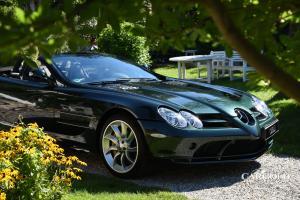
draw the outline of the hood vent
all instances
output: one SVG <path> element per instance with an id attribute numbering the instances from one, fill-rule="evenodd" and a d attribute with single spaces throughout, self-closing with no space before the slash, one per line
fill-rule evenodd
<path id="1" fill-rule="evenodd" d="M 234 108 L 235 114 L 236 112 L 238 118 L 244 123 L 248 125 L 252 125 L 251 126 L 255 124 L 255 120 L 254 119 L 249 112 L 246 111 L 242 109 L 238 108 L 236 108 L 235 110 Z"/>

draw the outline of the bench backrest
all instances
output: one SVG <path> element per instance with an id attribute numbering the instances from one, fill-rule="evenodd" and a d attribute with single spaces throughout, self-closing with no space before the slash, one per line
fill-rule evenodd
<path id="1" fill-rule="evenodd" d="M 211 51 L 210 54 L 211 55 L 215 56 L 219 58 L 219 57 L 222 58 L 226 58 L 226 54 L 225 51 Z"/>

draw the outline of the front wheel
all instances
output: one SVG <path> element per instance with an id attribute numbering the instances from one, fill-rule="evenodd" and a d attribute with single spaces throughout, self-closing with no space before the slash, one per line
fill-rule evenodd
<path id="1" fill-rule="evenodd" d="M 100 154 L 103 160 L 105 165 L 111 173 L 117 176 L 127 178 L 132 178 L 140 175 L 142 171 L 146 161 L 146 154 L 147 156 L 145 145 L 143 138 L 143 133 L 136 120 L 129 116 L 125 115 L 114 115 L 107 120 L 102 129 L 100 137 Z"/>

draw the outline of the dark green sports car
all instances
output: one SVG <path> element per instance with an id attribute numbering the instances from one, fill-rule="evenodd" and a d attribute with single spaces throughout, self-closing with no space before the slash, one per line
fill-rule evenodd
<path id="1" fill-rule="evenodd" d="M 266 104 L 251 94 L 225 87 L 206 84 L 196 81 L 182 80 L 166 77 L 153 73 L 142 67 L 115 58 L 106 54 L 62 54 L 53 56 L 51 65 L 41 58 L 41 64 L 38 69 L 33 69 L 27 66 L 21 61 L 13 67 L 0 68 L 0 124 L 11 126 L 18 120 L 18 116 L 22 114 L 24 122 L 36 122 L 45 128 L 47 132 L 59 139 L 77 141 L 99 150 L 99 158 L 113 174 L 123 177 L 131 177 L 143 172 L 149 160 L 153 157 L 171 160 L 176 163 L 191 164 L 246 161 L 256 159 L 271 147 L 274 135 L 278 130 L 278 121 Z"/>

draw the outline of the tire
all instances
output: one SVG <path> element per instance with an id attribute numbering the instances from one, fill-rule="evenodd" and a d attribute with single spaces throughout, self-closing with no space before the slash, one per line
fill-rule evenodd
<path id="1" fill-rule="evenodd" d="M 147 149 L 146 144 L 144 140 L 143 132 L 137 121 L 129 115 L 121 113 L 113 115 L 107 119 L 102 128 L 99 139 L 98 143 L 99 147 L 100 156 L 106 168 L 114 175 L 121 178 L 134 178 L 138 177 L 142 175 L 146 172 L 146 168 L 149 155 Z"/>

